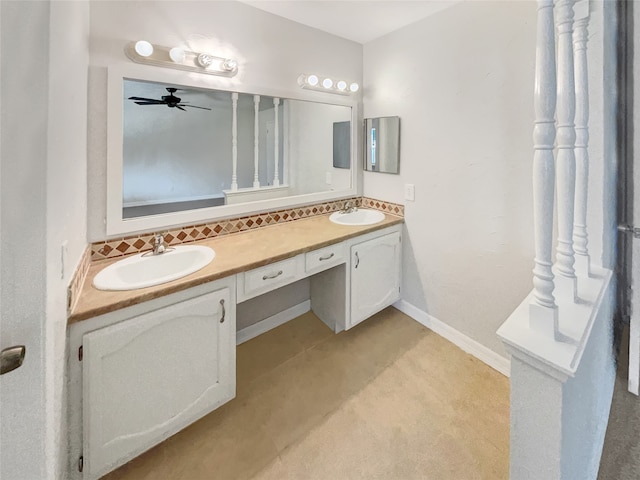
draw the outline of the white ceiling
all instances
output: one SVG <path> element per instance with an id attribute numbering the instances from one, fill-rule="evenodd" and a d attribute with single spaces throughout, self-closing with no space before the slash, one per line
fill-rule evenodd
<path id="1" fill-rule="evenodd" d="M 363 44 L 451 6 L 462 0 L 276 0 L 239 0 L 260 9 L 314 28 Z"/>

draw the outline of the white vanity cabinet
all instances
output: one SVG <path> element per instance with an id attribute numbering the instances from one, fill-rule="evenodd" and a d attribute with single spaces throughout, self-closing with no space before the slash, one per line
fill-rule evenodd
<path id="1" fill-rule="evenodd" d="M 400 298 L 401 256 L 401 237 L 402 225 L 396 225 L 357 236 L 334 245 L 307 254 L 307 265 L 311 265 L 311 273 L 318 271 L 311 278 L 311 309 L 324 323 L 336 333 L 347 330 L 392 304 Z"/>
<path id="2" fill-rule="evenodd" d="M 70 479 L 75 480 L 97 479 L 137 456 L 231 399 L 235 397 L 236 305 L 304 278 L 310 278 L 310 306 L 314 313 L 336 333 L 349 329 L 395 302 L 400 297 L 401 243 L 402 225 L 397 224 L 377 230 L 350 236 L 341 241 L 219 279 L 71 324 L 68 330 L 69 360 L 69 427 Z"/>
<path id="3" fill-rule="evenodd" d="M 176 294 L 168 305 L 165 298 L 136 305 L 147 310 L 126 318 L 117 318 L 111 322 L 106 314 L 106 324 L 95 324 L 96 329 L 74 333 L 81 344 L 77 361 L 80 365 L 78 373 L 81 380 L 82 434 L 81 460 L 82 478 L 96 479 L 123 464 L 231 399 L 235 396 L 235 295 L 231 285 L 203 293 L 204 285 Z M 86 322 L 94 322 L 105 319 L 99 317 Z"/>
<path id="4" fill-rule="evenodd" d="M 401 244 L 401 236 L 399 230 L 358 243 L 351 244 L 350 291 L 350 314 L 347 328 L 352 327 L 400 299 Z"/>

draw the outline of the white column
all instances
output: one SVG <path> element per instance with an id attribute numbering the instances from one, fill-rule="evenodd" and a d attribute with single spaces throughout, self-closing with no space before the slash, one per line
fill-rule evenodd
<path id="1" fill-rule="evenodd" d="M 588 130 L 589 110 L 589 103 L 587 57 L 588 25 L 588 17 L 575 20 L 573 38 L 575 62 L 576 113 L 575 120 L 576 142 L 575 147 L 576 175 L 575 210 L 573 241 L 576 262 L 575 267 L 578 274 L 582 276 L 589 276 L 590 259 L 588 249 L 588 234 L 586 225 L 589 167 L 588 146 L 589 134 Z"/>
<path id="2" fill-rule="evenodd" d="M 259 175 L 259 111 L 260 95 L 253 95 L 254 103 L 254 173 L 253 188 L 260 188 Z"/>
<path id="3" fill-rule="evenodd" d="M 279 129 L 278 114 L 280 99 L 278 98 L 273 98 L 274 105 L 275 117 L 274 136 L 275 134 L 274 147 L 274 155 L 275 161 L 273 186 L 280 186 L 279 173 Z"/>
<path id="4" fill-rule="evenodd" d="M 232 92 L 232 168 L 231 191 L 237 191 L 238 187 L 237 180 L 237 112 L 238 92 Z"/>
<path id="5" fill-rule="evenodd" d="M 289 139 L 288 135 L 290 130 L 289 125 L 289 117 L 290 119 L 289 109 L 290 103 L 288 99 L 282 99 L 282 106 L 283 142 L 282 146 L 283 168 L 281 174 L 282 183 L 285 185 L 289 185 L 289 157 L 290 151 L 288 147 L 289 143 Z"/>
<path id="6" fill-rule="evenodd" d="M 557 160 L 558 238 L 555 269 L 557 276 L 556 281 L 557 291 L 573 300 L 576 298 L 577 286 L 574 266 L 573 233 L 576 170 L 575 150 L 575 90 L 573 44 L 572 38 L 574 13 L 573 8 L 575 0 L 556 0 L 556 24 L 558 35 L 558 87 L 557 110 Z"/>
<path id="7" fill-rule="evenodd" d="M 544 332 L 555 337 L 557 331 L 558 309 L 553 295 L 554 287 L 554 275 L 552 271 L 553 215 L 555 180 L 554 154 L 556 94 L 555 40 L 553 0 L 538 0 L 536 60 L 534 98 L 535 119 L 533 135 L 534 145 L 533 178 L 534 224 L 535 256 L 533 274 L 533 300 L 530 306 L 530 327 Z"/>

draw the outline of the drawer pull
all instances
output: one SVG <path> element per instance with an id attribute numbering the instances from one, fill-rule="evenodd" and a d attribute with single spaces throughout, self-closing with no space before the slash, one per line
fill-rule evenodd
<path id="1" fill-rule="evenodd" d="M 319 257 L 319 261 L 323 261 L 328 260 L 334 257 L 334 253 L 329 254 L 331 255 Z"/>
<path id="2" fill-rule="evenodd" d="M 222 299 L 221 298 L 220 303 L 222 310 L 222 315 L 220 321 L 220 323 L 224 323 L 226 314 L 225 303 L 224 299 Z"/>
<path id="3" fill-rule="evenodd" d="M 358 268 L 360 260 L 359 257 L 357 250 L 355 253 L 356 263 L 355 268 Z"/>
<path id="4" fill-rule="evenodd" d="M 271 274 L 267 275 L 265 275 L 261 278 L 264 280 L 273 279 L 283 274 L 283 272 L 284 271 L 280 270 L 276 273 Z"/>

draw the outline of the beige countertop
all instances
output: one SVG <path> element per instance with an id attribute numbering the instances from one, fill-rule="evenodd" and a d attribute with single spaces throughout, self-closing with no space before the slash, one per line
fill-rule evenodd
<path id="1" fill-rule="evenodd" d="M 91 264 L 75 306 L 69 315 L 68 324 L 83 320 L 196 286 L 201 284 L 272 263 L 367 233 L 402 223 L 405 219 L 385 213 L 385 219 L 378 224 L 362 226 L 347 226 L 335 224 L 329 220 L 330 214 L 326 214 L 199 241 L 191 243 L 208 246 L 215 250 L 216 255 L 212 262 L 201 270 L 177 280 L 157 286 L 127 291 L 102 291 L 93 287 L 93 279 L 99 271 L 123 258 L 98 261 Z"/>

